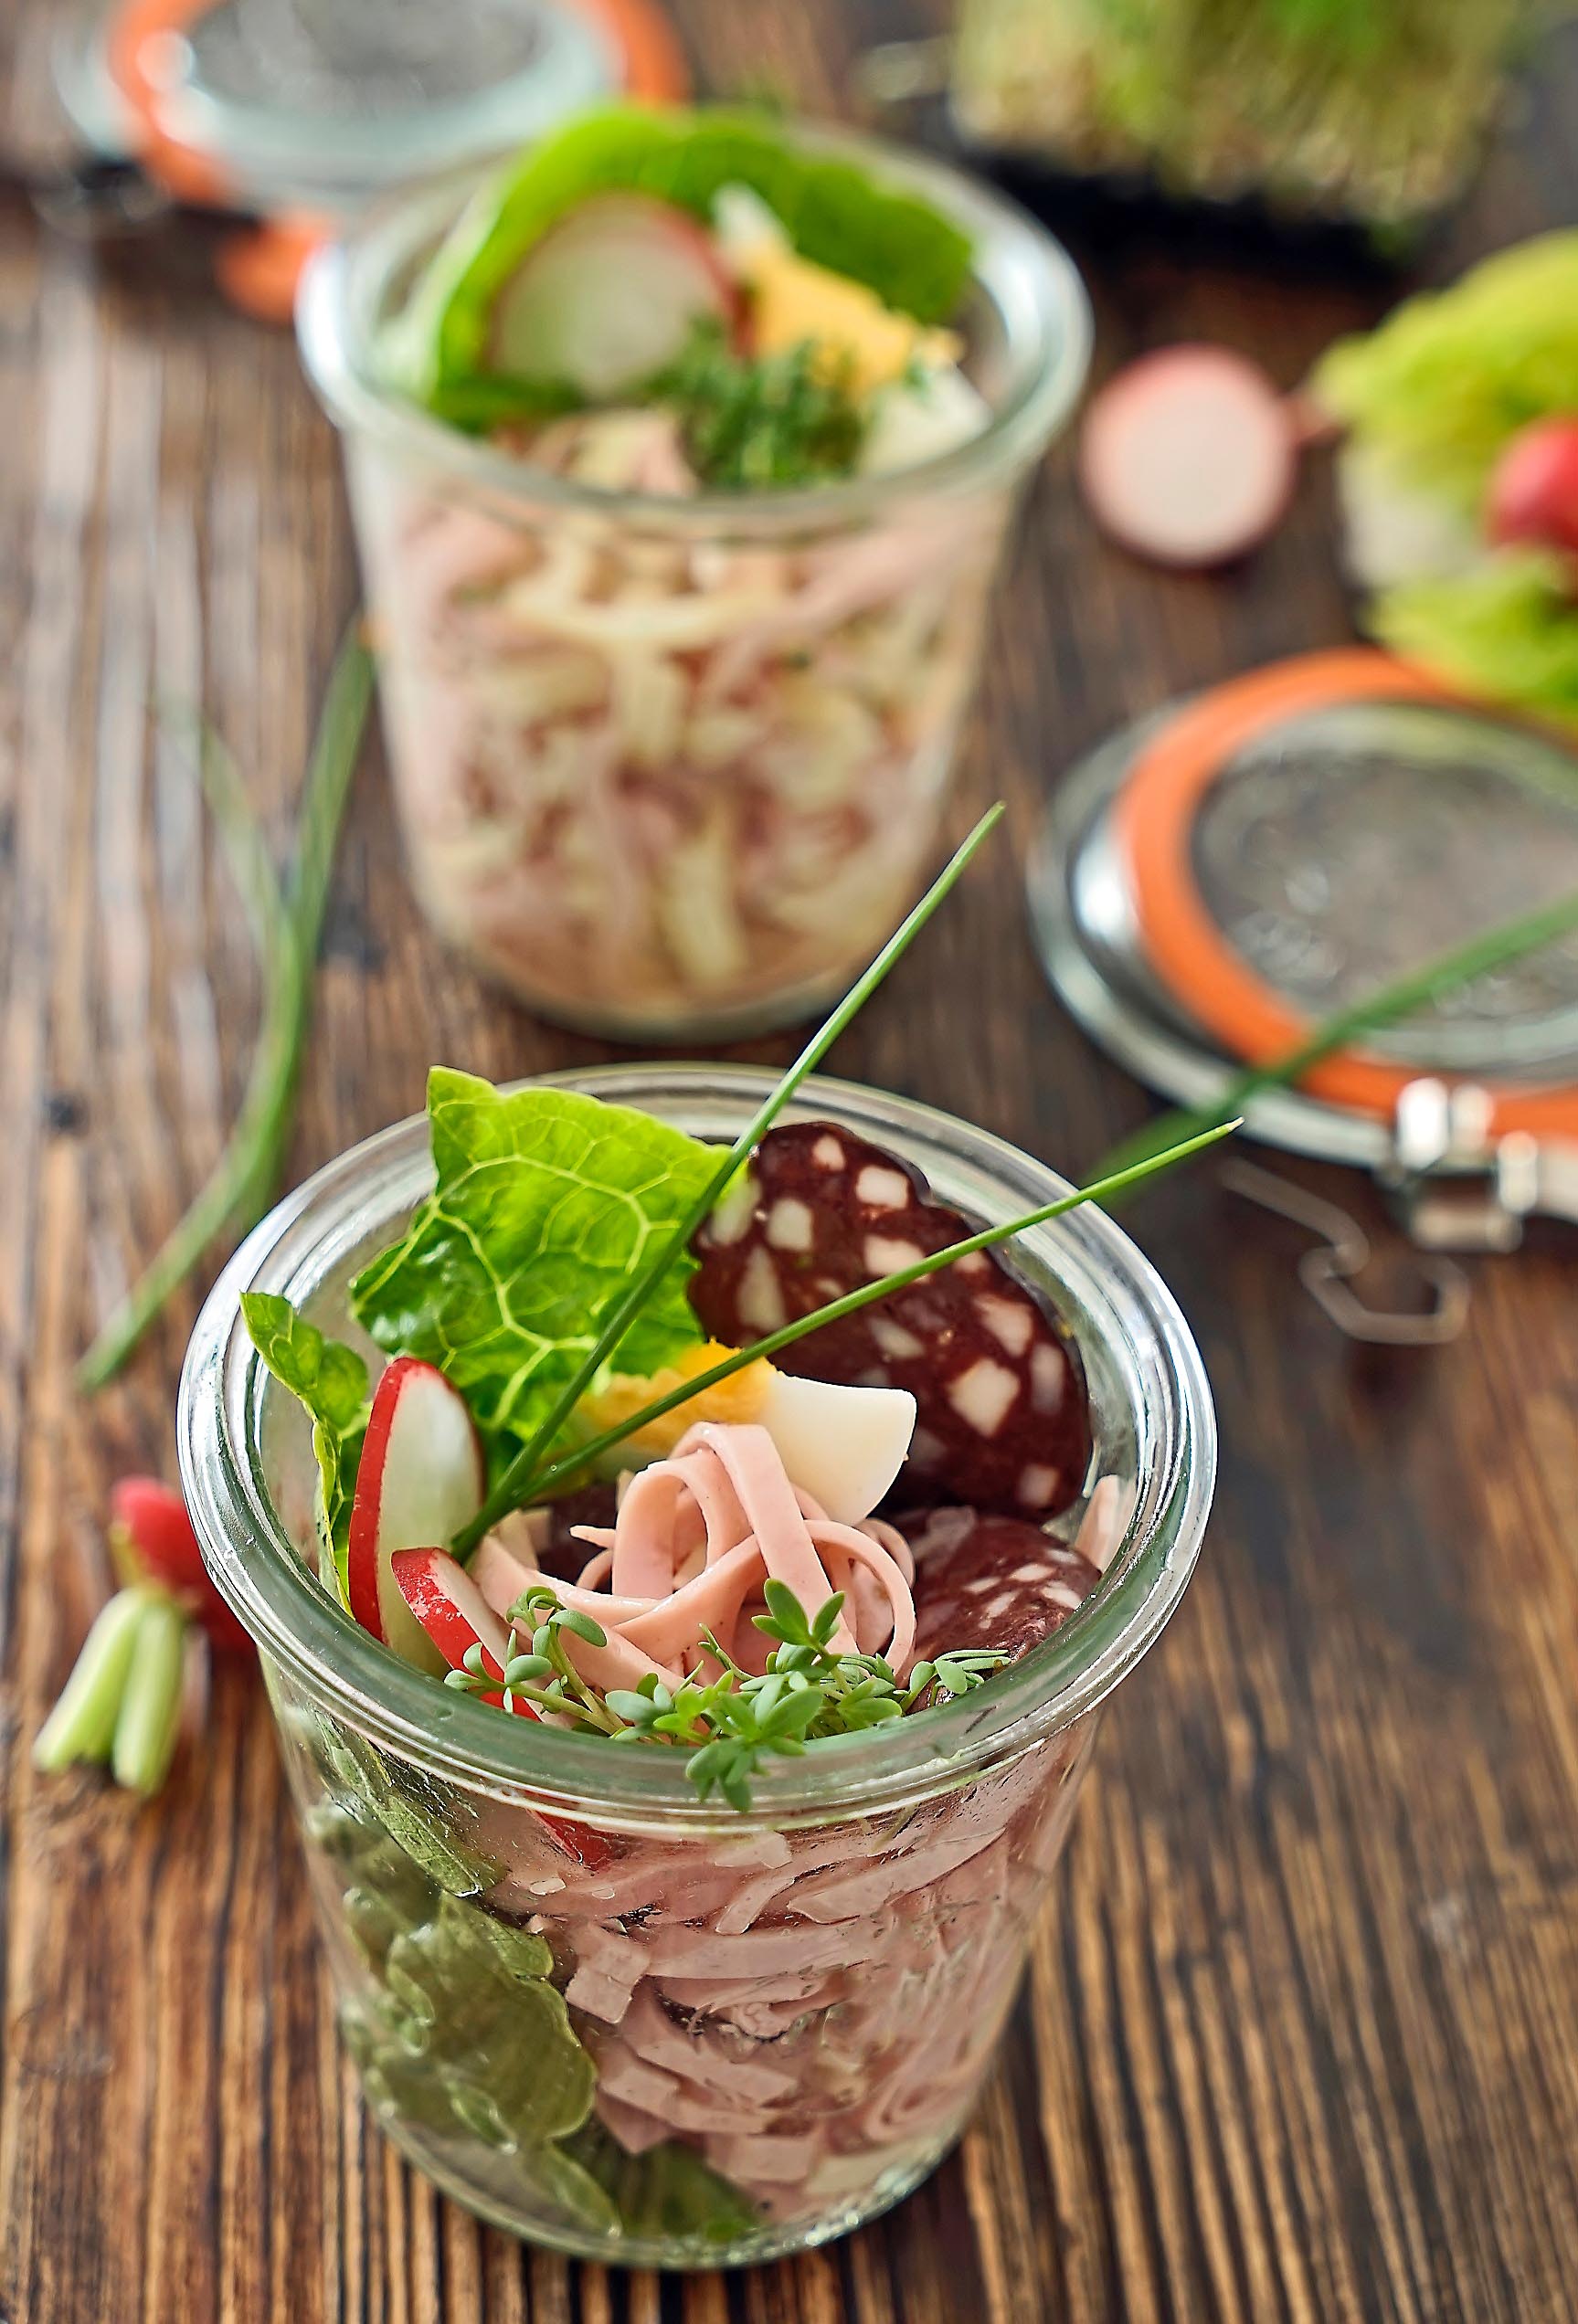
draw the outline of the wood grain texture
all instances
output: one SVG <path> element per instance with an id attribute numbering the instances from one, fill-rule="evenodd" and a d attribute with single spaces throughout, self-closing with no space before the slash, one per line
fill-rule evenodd
<path id="1" fill-rule="evenodd" d="M 1244 1209 L 1202 1172 L 1150 1196 L 1133 1222 L 1198 1328 L 1222 1408 L 1225 1461 L 1218 1514 L 1185 1611 L 1113 1711 L 997 2076 L 962 2150 L 900 2213 L 830 2252 L 730 2280 L 667 2281 L 571 2266 L 482 2228 L 409 2174 L 369 2126 L 340 2055 L 261 1692 L 241 1673 L 220 1677 L 206 1753 L 146 1812 L 82 1779 L 39 1782 L 26 1748 L 107 1584 L 100 1522 L 115 1474 L 171 1463 L 171 1394 L 196 1296 L 178 1302 L 122 1386 L 84 1411 L 70 1392 L 72 1358 L 213 1157 L 238 1096 L 258 998 L 244 932 L 158 700 L 201 701 L 230 740 L 282 840 L 328 654 L 356 587 L 334 442 L 301 383 L 290 341 L 221 312 L 207 291 L 207 233 L 189 223 L 103 257 L 39 232 L 20 187 L 58 148 L 45 110 L 48 0 L 11 0 L 0 44 L 0 1075 L 6 1135 L 0 1228 L 0 1621 L 5 1628 L 0 2315 L 10 2324 L 1559 2324 L 1578 2310 L 1578 1357 L 1570 1236 L 1477 1268 L 1467 1336 L 1433 1355 L 1355 1356 L 1293 1288 L 1294 1232 Z M 1001 791 L 1022 844 L 1048 787 L 1106 729 L 1181 689 L 1347 631 L 1325 479 L 1312 467 L 1290 523 L 1244 572 L 1207 583 L 1149 576 L 1095 540 L 1055 453 L 1037 486 L 965 752 L 959 816 Z M 1142 1115 L 1142 1099 L 1058 1014 L 1031 956 L 1011 850 L 980 868 L 844 1045 L 839 1069 L 955 1109 L 1075 1171 Z M 372 749 L 337 879 L 293 1167 L 300 1173 L 418 1103 L 430 1058 L 507 1075 L 613 1053 L 540 1028 L 441 958 L 408 903 Z M 1088 259 L 1105 367 L 1160 339 L 1220 334 L 1294 380 L 1331 334 L 1380 311 L 1379 285 L 1194 262 L 1133 238 Z M 863 42 L 923 14 L 818 0 L 691 0 L 685 26 L 722 85 L 767 81 L 825 108 Z M 1556 43 L 1520 117 L 1432 270 L 1574 213 L 1578 47 Z M 1299 1173 L 1368 1211 L 1350 1180 Z"/>

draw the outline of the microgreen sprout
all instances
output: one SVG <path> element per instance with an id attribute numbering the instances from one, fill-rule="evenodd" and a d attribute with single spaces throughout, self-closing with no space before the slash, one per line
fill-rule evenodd
<path id="1" fill-rule="evenodd" d="M 996 1651 L 948 1652 L 920 1663 L 903 1680 L 882 1655 L 835 1653 L 831 1643 L 843 1605 L 842 1593 L 832 1595 L 810 1616 L 787 1584 L 770 1577 L 764 1585 L 765 1612 L 753 1617 L 755 1627 L 774 1642 L 764 1672 L 747 1672 L 710 1632 L 703 1639 L 711 1674 L 700 1667 L 677 1686 L 649 1672 L 636 1688 L 599 1691 L 580 1677 L 563 1642 L 567 1632 L 594 1645 L 607 1644 L 606 1633 L 584 1611 L 562 1606 L 549 1584 L 535 1584 L 510 1610 L 517 1633 L 532 1623 L 530 1651 L 511 1657 L 499 1676 L 475 1644 L 445 1680 L 451 1688 L 502 1699 L 507 1710 L 517 1698 L 572 1727 L 627 1744 L 645 1741 L 687 1751 L 687 1775 L 704 1801 L 715 1792 L 739 1812 L 750 1809 L 752 1780 L 766 1759 L 801 1755 L 810 1740 L 863 1731 L 966 1694 L 1003 1664 L 1008 1656 Z"/>
<path id="2" fill-rule="evenodd" d="M 563 1606 L 552 1588 L 535 1583 L 510 1609 L 510 1619 L 518 1630 L 532 1625 L 530 1650 L 511 1656 L 500 1670 L 491 1669 L 480 1642 L 466 1650 L 461 1667 L 449 1671 L 443 1683 L 454 1690 L 502 1697 L 503 1709 L 513 1712 L 523 1702 L 536 1716 L 551 1715 L 582 1728 L 609 1736 L 617 1734 L 620 1722 L 611 1716 L 600 1695 L 580 1677 L 562 1641 L 566 1632 L 594 1646 L 607 1645 L 607 1634 L 592 1618 L 580 1610 Z"/>

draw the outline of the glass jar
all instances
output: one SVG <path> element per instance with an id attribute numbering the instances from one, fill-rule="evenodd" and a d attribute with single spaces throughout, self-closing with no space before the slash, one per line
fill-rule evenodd
<path id="1" fill-rule="evenodd" d="M 1064 251 L 1022 214 L 951 170 L 896 150 L 809 130 L 804 140 L 922 195 L 962 226 L 975 248 L 965 328 L 972 376 L 993 415 L 980 437 L 907 470 L 808 490 L 681 497 L 577 483 L 441 425 L 381 386 L 373 359 L 378 332 L 478 182 L 476 171 L 422 186 L 355 228 L 311 267 L 298 312 L 302 356 L 318 394 L 342 430 L 406 855 L 422 907 L 441 934 L 535 1009 L 578 1028 L 630 1040 L 728 1037 L 802 1017 L 842 989 L 903 917 L 933 856 L 961 719 L 979 671 L 987 599 L 1009 521 L 1031 467 L 1075 401 L 1088 361 L 1089 310 Z"/>
<path id="2" fill-rule="evenodd" d="M 1049 1642 L 981 1690 L 941 1710 L 823 1743 L 760 1774 L 748 1813 L 699 1802 L 677 1751 L 630 1749 L 503 1715 L 405 1665 L 339 1612 L 308 1567 L 314 1466 L 304 1417 L 257 1361 L 238 1316 L 243 1289 L 276 1291 L 347 1337 L 346 1283 L 431 1185 L 424 1122 L 417 1118 L 355 1148 L 285 1200 L 238 1252 L 203 1310 L 183 1372 L 179 1425 L 184 1484 L 210 1573 L 259 1646 L 334 1973 L 341 2023 L 374 2111 L 394 2143 L 442 2188 L 496 2224 L 589 2258 L 677 2267 L 759 2261 L 841 2234 L 894 2203 L 929 2171 L 964 2126 L 1012 1998 L 1105 1702 L 1159 1632 L 1191 1571 L 1212 1495 L 1216 1440 L 1209 1391 L 1188 1327 L 1151 1267 L 1109 1220 L 1086 1208 L 1022 1238 L 1016 1259 L 1056 1300 L 1083 1349 L 1096 1428 L 1095 1476 L 1117 1479 L 1125 1517 L 1101 1587 Z M 1045 1167 L 969 1126 L 885 1093 L 812 1082 L 791 1112 L 842 1124 L 924 1169 L 941 1199 L 989 1220 L 1054 1199 L 1062 1184 Z M 557 1078 L 715 1140 L 737 1136 L 770 1084 L 753 1070 L 608 1068 Z"/>

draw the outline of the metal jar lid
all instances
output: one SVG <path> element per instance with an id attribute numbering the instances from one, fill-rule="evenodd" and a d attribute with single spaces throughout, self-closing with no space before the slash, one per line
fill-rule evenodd
<path id="1" fill-rule="evenodd" d="M 299 211 L 334 217 L 358 206 L 397 181 L 537 138 L 584 107 L 623 91 L 657 97 L 677 94 L 684 76 L 672 36 L 651 0 L 104 0 L 58 43 L 56 78 L 79 130 L 98 149 L 117 145 L 185 197 L 270 216 Z"/>
<path id="2" fill-rule="evenodd" d="M 1074 769 L 1053 798 L 1033 852 L 1028 887 L 1041 955 L 1056 992 L 1096 1041 L 1152 1086 L 1191 1106 L 1219 1099 L 1238 1069 L 1288 1055 L 1317 1024 L 1483 931 L 1578 891 L 1578 756 L 1554 736 L 1462 702 L 1382 654 L 1361 650 L 1300 657 L 1168 708 L 1106 743 Z M 1266 1088 L 1248 1102 L 1247 1127 L 1271 1144 L 1393 1173 L 1417 1167 L 1426 1106 L 1434 1109 L 1431 1140 L 1463 1162 L 1473 1146 L 1484 1168 L 1509 1138 L 1556 1147 L 1578 1139 L 1578 933 L 1452 992 L 1313 1069 L 1298 1089 Z"/>

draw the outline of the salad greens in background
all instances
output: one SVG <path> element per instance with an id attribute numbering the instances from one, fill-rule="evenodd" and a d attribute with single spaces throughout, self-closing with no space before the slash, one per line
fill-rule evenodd
<path id="1" fill-rule="evenodd" d="M 511 412 L 571 409 L 577 399 L 560 384 L 503 379 L 489 370 L 488 348 L 494 301 L 535 244 L 580 203 L 599 193 L 635 193 L 662 200 L 705 221 L 719 193 L 731 185 L 749 188 L 776 214 L 799 255 L 866 286 L 895 310 L 929 325 L 950 318 L 967 282 L 970 251 L 967 238 L 927 202 L 877 185 L 859 167 L 793 143 L 768 119 L 747 111 L 662 110 L 622 106 L 588 116 L 537 145 L 481 189 L 429 263 L 406 312 L 386 330 L 382 364 L 392 386 L 460 426 L 487 425 Z"/>
<path id="2" fill-rule="evenodd" d="M 1381 248 L 1400 244 L 1466 183 L 1504 94 L 1507 76 L 1542 26 L 1568 10 L 1519 0 L 961 0 L 953 76 L 953 108 L 972 141 L 1036 152 L 1075 172 L 1149 173 L 1170 195 L 1224 202 L 1258 195 L 1276 215 L 1345 219 L 1368 227 Z"/>
<path id="3" fill-rule="evenodd" d="M 1546 234 L 1487 259 L 1449 289 L 1413 296 L 1370 334 L 1340 342 L 1319 364 L 1311 383 L 1316 400 L 1346 431 L 1339 467 L 1354 575 L 1369 593 L 1363 618 L 1381 641 L 1450 681 L 1566 724 L 1578 721 L 1578 544 L 1564 540 L 1560 513 L 1553 512 L 1549 538 L 1497 538 L 1498 477 L 1527 429 L 1541 423 L 1570 421 L 1578 431 L 1578 229 Z M 1578 498 L 1572 500 L 1569 523 L 1578 523 Z"/>

